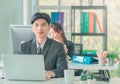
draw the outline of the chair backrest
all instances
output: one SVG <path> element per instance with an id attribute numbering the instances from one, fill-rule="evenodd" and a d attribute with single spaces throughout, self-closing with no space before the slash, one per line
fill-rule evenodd
<path id="1" fill-rule="evenodd" d="M 34 33 L 32 31 L 31 25 L 10 25 L 10 30 L 11 42 L 12 50 L 14 54 L 18 53 L 18 48 L 21 42 L 27 41 L 33 39 L 34 37 Z"/>

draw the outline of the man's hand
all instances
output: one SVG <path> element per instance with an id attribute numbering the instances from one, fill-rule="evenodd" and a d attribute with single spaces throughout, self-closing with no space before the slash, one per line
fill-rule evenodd
<path id="1" fill-rule="evenodd" d="M 52 71 L 45 71 L 45 75 L 48 80 L 52 78 L 50 77 L 54 77 L 54 72 Z"/>

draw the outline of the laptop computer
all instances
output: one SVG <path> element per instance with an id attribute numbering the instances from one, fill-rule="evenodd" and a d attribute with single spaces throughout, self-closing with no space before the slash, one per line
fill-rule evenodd
<path id="1" fill-rule="evenodd" d="M 26 55 L 22 54 L 2 54 L 3 60 L 4 69 L 5 73 L 5 79 L 12 80 L 35 80 L 44 81 L 46 80 L 45 73 L 44 58 L 44 56 L 42 55 L 28 55 L 24 54 Z"/>

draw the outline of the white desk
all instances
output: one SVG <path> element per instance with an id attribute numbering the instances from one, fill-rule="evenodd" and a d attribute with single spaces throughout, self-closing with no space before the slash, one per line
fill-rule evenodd
<path id="1" fill-rule="evenodd" d="M 73 63 L 72 61 L 68 61 L 68 69 L 77 69 L 90 70 L 101 70 L 99 69 L 104 70 L 116 70 L 117 68 L 117 66 L 100 66 L 97 64 L 85 64 Z"/>
<path id="2" fill-rule="evenodd" d="M 51 79 L 47 81 L 43 82 L 38 81 L 34 82 L 36 81 L 10 81 L 3 79 L 0 80 L 0 84 L 65 84 L 64 78 L 54 78 L 52 79 Z M 74 84 L 79 84 L 79 77 L 75 77 Z M 101 81 L 97 81 L 96 84 L 110 84 L 107 82 Z"/>
<path id="3" fill-rule="evenodd" d="M 92 70 L 101 70 L 99 69 L 104 70 L 116 70 L 117 68 L 117 66 L 100 66 L 97 64 L 85 64 L 73 63 L 72 61 L 68 61 L 68 68 L 71 69 L 79 69 Z M 0 69 L 3 68 L 3 64 L 1 60 L 0 63 Z"/>
<path id="4" fill-rule="evenodd" d="M 105 69 L 110 70 L 116 70 L 117 68 L 117 66 L 100 66 L 97 64 L 89 64 L 91 65 L 86 64 L 72 63 L 70 60 L 68 63 L 68 68 L 71 69 L 77 69 L 92 70 L 98 70 L 100 69 L 107 70 Z M 64 79 L 65 78 L 54 78 L 45 82 L 35 81 L 37 82 L 33 81 L 9 81 L 4 79 L 0 79 L 0 84 L 65 84 Z M 101 81 L 97 81 L 97 83 L 95 84 L 110 84 L 107 82 Z M 79 78 L 77 78 L 79 77 L 75 78 L 74 84 L 79 84 Z M 0 68 L 3 68 L 3 65 L 1 61 L 0 64 Z"/>
<path id="5" fill-rule="evenodd" d="M 102 70 L 104 70 L 102 73 L 104 77 L 104 79 L 108 79 L 109 78 L 110 80 L 110 75 L 108 70 L 116 70 L 118 66 L 119 65 L 113 66 L 99 66 L 99 64 L 85 64 L 75 63 L 71 61 L 68 61 L 68 69 L 81 69 L 90 71 L 93 70 L 99 70 L 97 71 Z"/>

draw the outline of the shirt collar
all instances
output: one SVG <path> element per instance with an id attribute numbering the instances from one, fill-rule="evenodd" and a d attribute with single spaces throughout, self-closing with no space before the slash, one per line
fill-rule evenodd
<path id="1" fill-rule="evenodd" d="M 36 44 L 37 48 L 40 47 L 43 49 L 44 46 L 47 39 L 41 44 L 40 46 L 36 40 Z"/>

